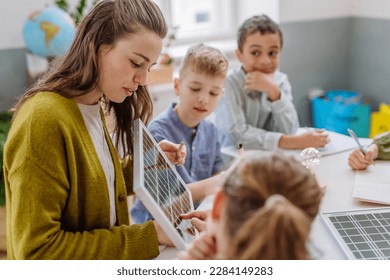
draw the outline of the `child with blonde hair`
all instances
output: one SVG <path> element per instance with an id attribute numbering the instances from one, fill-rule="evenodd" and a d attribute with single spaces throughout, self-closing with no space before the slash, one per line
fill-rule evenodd
<path id="1" fill-rule="evenodd" d="M 244 155 L 232 170 L 223 185 L 223 189 L 216 194 L 213 207 L 207 221 L 207 229 L 191 244 L 187 250 L 179 253 L 178 258 L 183 259 L 272 259 L 276 260 L 291 259 L 310 259 L 307 246 L 311 225 L 319 210 L 322 193 L 315 177 L 295 159 L 278 153 L 267 155 L 256 152 L 252 152 Z"/>
<path id="2" fill-rule="evenodd" d="M 175 168 L 183 179 L 189 185 L 194 201 L 198 201 L 213 192 L 213 188 L 210 183 L 203 184 L 202 181 L 218 173 L 222 163 L 218 131 L 214 124 L 205 118 L 213 113 L 224 93 L 224 83 L 228 69 L 228 60 L 220 50 L 203 44 L 198 44 L 189 48 L 181 64 L 178 78 L 174 78 L 174 94 L 179 97 L 179 103 L 174 103 L 151 122 L 148 128 L 156 141 L 165 140 L 183 142 L 187 149 L 187 156 L 184 164 Z M 137 223 L 142 223 L 153 218 L 138 199 L 131 211 L 132 218 Z M 193 187 L 192 182 L 201 182 L 201 187 Z"/>

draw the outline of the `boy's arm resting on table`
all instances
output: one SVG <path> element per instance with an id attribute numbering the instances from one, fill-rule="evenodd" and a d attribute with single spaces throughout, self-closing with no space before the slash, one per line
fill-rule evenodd
<path id="1" fill-rule="evenodd" d="M 280 137 L 283 135 L 284 131 L 280 132 L 270 131 L 250 125 L 247 122 L 245 115 L 241 106 L 242 100 L 235 94 L 243 94 L 241 93 L 234 93 L 235 88 L 229 87 L 229 83 L 227 83 L 224 96 L 222 98 L 216 112 L 216 122 L 219 127 L 226 131 L 232 139 L 234 145 L 240 142 L 247 149 L 259 149 L 272 150 L 278 147 Z M 277 100 L 275 105 L 271 106 L 281 114 L 278 118 L 278 122 L 286 123 L 279 126 L 291 130 L 298 126 L 298 122 L 296 122 L 296 112 L 291 103 L 286 97 L 286 100 Z M 297 124 L 291 125 L 291 120 Z M 286 106 L 286 102 L 291 104 Z M 291 114 L 287 113 L 291 111 Z"/>
<path id="2" fill-rule="evenodd" d="M 281 132 L 285 134 L 295 134 L 299 127 L 298 116 L 294 105 L 282 91 L 280 99 L 273 102 L 269 101 L 273 120 L 272 120 L 275 131 Z"/>
<path id="3" fill-rule="evenodd" d="M 284 74 L 279 72 L 277 73 L 279 82 L 278 84 L 280 92 L 280 99 L 270 103 L 270 106 L 273 114 L 274 122 L 274 126 L 276 131 L 285 133 L 286 134 L 295 134 L 299 127 L 299 123 L 298 116 L 296 109 L 292 101 L 293 100 L 292 93 L 291 85 L 286 74 Z"/>
<path id="4" fill-rule="evenodd" d="M 279 147 L 285 149 L 303 149 L 308 147 L 319 148 L 323 147 L 328 144 L 330 140 L 329 135 L 325 131 L 321 130 L 314 130 L 312 131 L 297 135 L 284 135 L 280 138 Z"/>
<path id="5" fill-rule="evenodd" d="M 271 107 L 273 110 L 273 116 L 277 125 L 278 123 L 277 130 L 285 133 L 285 135 L 281 136 L 278 146 L 284 149 L 302 149 L 308 147 L 314 147 L 316 148 L 323 147 L 330 141 L 326 134 L 321 134 L 322 131 L 316 130 L 299 135 L 295 135 L 299 127 L 299 121 L 295 107 L 292 102 L 292 96 L 291 85 L 286 74 L 279 73 L 280 78 L 281 100 L 284 103 L 275 101 L 271 103 Z"/>

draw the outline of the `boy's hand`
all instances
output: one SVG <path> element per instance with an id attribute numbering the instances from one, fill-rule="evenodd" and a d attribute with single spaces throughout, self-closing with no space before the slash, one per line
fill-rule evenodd
<path id="1" fill-rule="evenodd" d="M 323 147 L 331 141 L 328 134 L 325 130 L 321 129 L 317 129 L 298 135 L 284 135 L 280 138 L 279 145 L 280 148 L 291 149 L 304 149 L 309 147 L 318 148 Z"/>
<path id="2" fill-rule="evenodd" d="M 301 137 L 302 144 L 302 148 L 312 147 L 315 148 L 321 148 L 323 147 L 330 142 L 330 139 L 328 134 L 325 130 L 321 129 L 314 129 L 316 130 L 310 131 L 300 135 Z"/>
<path id="3" fill-rule="evenodd" d="M 274 101 L 280 99 L 280 94 L 281 96 L 280 90 L 275 81 L 274 74 L 275 73 L 265 73 L 258 71 L 255 71 L 247 73 L 244 84 L 244 90 L 247 91 L 255 90 L 258 91 L 263 92 L 268 95 L 268 99 L 272 101 Z"/>
<path id="4" fill-rule="evenodd" d="M 158 143 L 160 147 L 171 162 L 172 163 L 178 166 L 182 166 L 185 162 L 186 154 L 186 146 L 182 144 L 176 144 L 167 140 L 163 140 Z"/>

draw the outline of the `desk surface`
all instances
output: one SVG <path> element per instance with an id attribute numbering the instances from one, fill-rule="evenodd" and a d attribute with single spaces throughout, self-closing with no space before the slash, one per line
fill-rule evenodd
<path id="1" fill-rule="evenodd" d="M 330 155 L 322 158 L 320 164 L 315 171 L 317 176 L 320 181 L 326 184 L 326 190 L 320 208 L 320 213 L 323 212 L 348 210 L 378 207 L 384 206 L 379 204 L 367 203 L 358 201 L 352 197 L 353 186 L 355 174 L 348 165 L 348 156 L 351 151 L 346 151 L 341 153 Z M 314 252 L 314 258 L 319 259 L 344 259 L 344 257 L 320 220 L 319 215 L 315 220 L 312 226 L 312 230 L 310 239 L 311 251 Z M 165 248 L 157 259 L 175 259 L 177 252 L 175 248 Z"/>

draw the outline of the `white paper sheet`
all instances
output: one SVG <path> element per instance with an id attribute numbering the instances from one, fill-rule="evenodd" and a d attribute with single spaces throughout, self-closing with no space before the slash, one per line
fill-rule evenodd
<path id="1" fill-rule="evenodd" d="M 322 148 L 318 148 L 318 149 L 322 156 L 326 156 L 331 155 L 358 148 L 356 142 L 349 136 L 334 132 L 330 131 L 326 131 L 328 132 L 330 138 L 330 142 L 326 146 Z M 228 156 L 233 157 L 238 157 L 238 152 L 236 147 L 231 146 L 229 147 L 225 147 L 221 148 L 221 153 Z M 279 149 L 289 155 L 295 156 L 298 160 L 300 154 L 303 150 L 298 150 Z M 362 144 L 366 145 L 372 142 L 372 139 L 360 139 Z M 303 133 L 307 131 L 307 128 L 299 128 L 296 134 L 298 135 Z"/>
<path id="2" fill-rule="evenodd" d="M 383 204 L 390 205 L 390 162 L 382 161 L 376 161 L 375 165 L 369 166 L 368 170 L 361 171 L 357 171 L 355 177 L 353 192 L 352 197 L 360 200 L 378 203 Z"/>
<path id="3" fill-rule="evenodd" d="M 350 150 L 357 148 L 357 145 L 355 141 L 349 136 L 342 134 L 330 131 L 325 131 L 329 134 L 330 140 L 330 141 L 325 147 L 321 148 L 318 149 L 323 157 L 324 156 L 325 156 L 334 154 Z M 299 128 L 297 134 L 301 134 L 305 132 L 305 128 Z M 362 142 L 363 146 L 365 142 L 368 142 L 363 140 Z M 371 140 L 368 141 L 371 142 Z"/>

